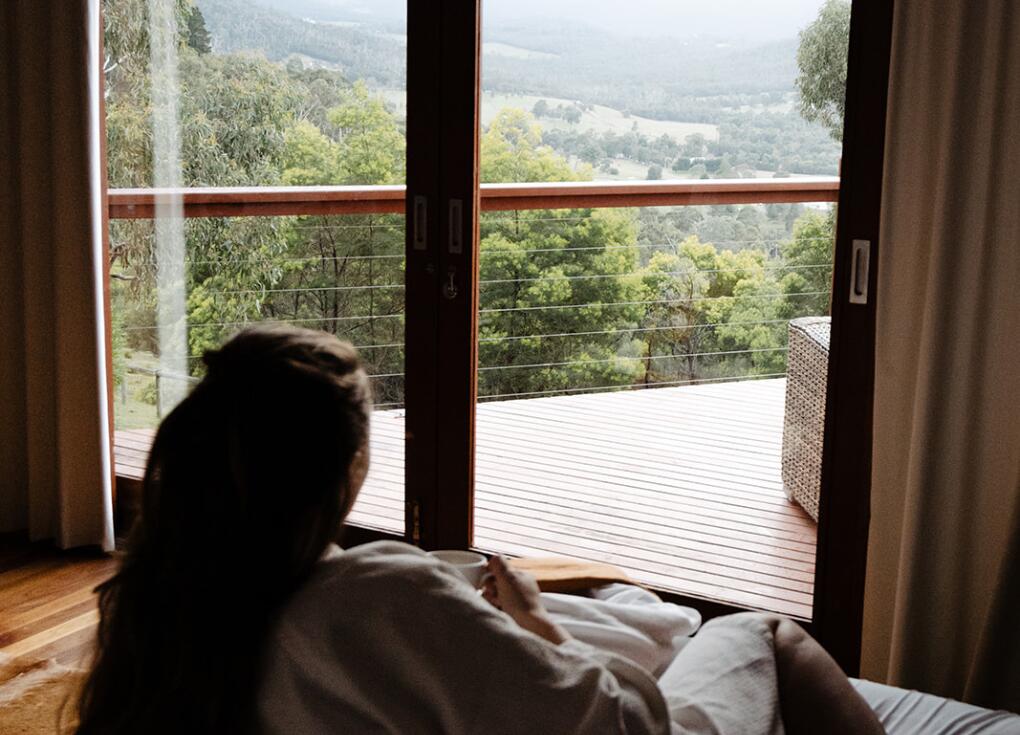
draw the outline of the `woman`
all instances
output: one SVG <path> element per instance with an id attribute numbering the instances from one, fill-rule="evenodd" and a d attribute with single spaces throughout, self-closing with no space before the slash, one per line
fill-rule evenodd
<path id="1" fill-rule="evenodd" d="M 789 732 L 881 732 L 873 715 L 825 653 L 791 622 L 758 616 L 735 616 L 706 626 L 657 683 L 648 672 L 626 660 L 574 640 L 545 613 L 534 580 L 508 569 L 499 557 L 490 562 L 491 579 L 482 598 L 450 568 L 409 545 L 386 541 L 342 551 L 333 543 L 367 473 L 370 389 L 354 349 L 331 336 L 301 329 L 245 331 L 205 358 L 208 375 L 162 423 L 153 445 L 145 476 L 142 509 L 119 572 L 100 588 L 99 647 L 81 696 L 79 733 L 419 733 L 534 733 L 782 732 L 783 720 Z"/>

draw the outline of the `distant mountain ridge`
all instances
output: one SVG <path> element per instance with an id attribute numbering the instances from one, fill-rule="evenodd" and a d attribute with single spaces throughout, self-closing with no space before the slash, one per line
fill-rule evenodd
<path id="1" fill-rule="evenodd" d="M 295 16 L 244 0 L 196 0 L 213 40 L 213 50 L 223 53 L 258 50 L 272 61 L 281 61 L 295 54 L 311 58 L 337 69 L 349 79 L 363 79 L 370 84 L 385 87 L 398 87 L 403 85 L 406 73 L 406 52 L 401 43 L 379 31 L 354 25 L 350 26 L 312 23 Z"/>
<path id="2" fill-rule="evenodd" d="M 700 98 L 748 96 L 741 104 L 776 103 L 793 93 L 796 74 L 796 39 L 755 44 L 706 38 L 681 40 L 664 37 L 644 39 L 623 38 L 582 22 L 510 21 L 487 29 L 485 41 L 543 53 L 527 54 L 486 54 L 483 63 L 484 89 L 510 93 L 544 95 L 596 103 L 657 119 L 714 122 L 708 118 L 721 102 L 695 103 Z M 213 39 L 214 50 L 223 52 L 259 49 L 271 60 L 280 61 L 294 54 L 339 70 L 351 79 L 365 79 L 371 86 L 402 88 L 406 74 L 402 24 L 393 19 L 403 4 L 392 0 L 373 1 L 370 13 L 364 0 L 263 0 L 263 5 L 243 0 L 197 0 Z"/>

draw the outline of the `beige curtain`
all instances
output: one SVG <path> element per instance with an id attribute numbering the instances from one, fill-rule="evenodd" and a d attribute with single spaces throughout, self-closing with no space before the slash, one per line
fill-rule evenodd
<path id="1" fill-rule="evenodd" d="M 98 68 L 98 0 L 37 1 L 5 0 L 0 6 L 0 304 L 0 533 L 27 531 L 32 539 L 54 538 L 63 547 L 98 544 L 111 549 L 113 542 L 105 353 L 103 327 Z"/>
<path id="2" fill-rule="evenodd" d="M 878 307 L 874 464 L 862 669 L 866 677 L 992 706 L 1020 709 L 1020 336 L 1020 5 L 1014 0 L 935 0 L 922 3 L 896 2 L 888 115 Z"/>

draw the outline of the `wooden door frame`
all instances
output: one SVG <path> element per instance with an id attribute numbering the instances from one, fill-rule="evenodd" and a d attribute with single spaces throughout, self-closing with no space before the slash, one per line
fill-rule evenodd
<path id="1" fill-rule="evenodd" d="M 439 299 L 440 329 L 437 336 L 439 369 L 437 386 L 439 450 L 438 457 L 439 506 L 436 521 L 436 543 L 443 548 L 467 549 L 472 545 L 473 525 L 477 371 L 479 219 L 479 113 L 481 46 L 481 0 L 443 0 L 439 3 L 442 27 L 441 54 L 443 87 L 442 101 L 440 209 L 439 273 L 441 280 Z M 450 285 L 457 291 L 455 296 L 445 291 Z"/>
<path id="2" fill-rule="evenodd" d="M 876 292 L 888 81 L 891 47 L 893 4 L 890 0 L 852 0 L 841 177 L 836 233 L 829 363 L 812 626 L 815 636 L 850 676 L 859 674 L 870 503 L 875 337 Z M 867 304 L 849 302 L 853 240 L 870 241 Z"/>
<path id="3" fill-rule="evenodd" d="M 406 537 L 426 549 L 470 547 L 473 522 L 475 396 L 477 380 L 478 216 L 480 208 L 478 160 L 481 0 L 408 0 L 407 227 L 407 280 L 405 392 L 407 431 L 405 470 L 407 503 Z M 421 218 L 421 206 L 427 209 L 427 244 L 415 236 L 415 217 Z"/>
<path id="4" fill-rule="evenodd" d="M 440 220 L 439 216 L 441 101 L 442 86 L 440 60 L 436 51 L 441 43 L 441 18 L 429 4 L 415 0 L 407 0 L 407 86 L 405 237 L 405 459 L 405 540 L 432 549 L 436 542 L 436 520 L 439 506 L 437 381 L 438 369 L 436 336 L 439 327 L 438 310 Z"/>

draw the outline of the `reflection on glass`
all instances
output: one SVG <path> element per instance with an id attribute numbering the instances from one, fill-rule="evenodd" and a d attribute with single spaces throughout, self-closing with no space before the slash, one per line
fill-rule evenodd
<path id="1" fill-rule="evenodd" d="M 341 216 L 232 217 L 184 217 L 182 187 L 247 187 L 256 196 L 258 187 L 397 184 L 405 181 L 404 96 L 406 34 L 403 4 L 379 2 L 364 13 L 350 3 L 223 0 L 104 0 L 107 160 L 110 188 L 155 187 L 161 190 L 152 220 L 112 220 L 110 228 L 118 460 L 141 462 L 155 426 L 203 375 L 202 354 L 248 324 L 288 323 L 329 332 L 358 346 L 372 379 L 380 437 L 390 437 L 389 428 L 402 421 L 404 346 L 403 216 L 378 213 Z M 388 440 L 374 452 L 373 471 L 351 519 L 395 531 L 403 530 L 402 433 L 398 442 Z"/>
<path id="2" fill-rule="evenodd" d="M 189 375 L 186 354 L 187 331 L 184 221 L 180 194 L 159 199 L 156 205 L 154 224 L 154 251 L 156 282 L 156 309 L 159 367 L 159 373 L 168 377 L 157 385 L 157 402 L 162 410 L 169 412 L 186 396 Z M 177 52 L 179 33 L 176 3 L 171 0 L 149 0 L 149 25 L 153 186 L 173 190 L 181 187 L 181 142 L 178 103 L 180 93 Z"/>

